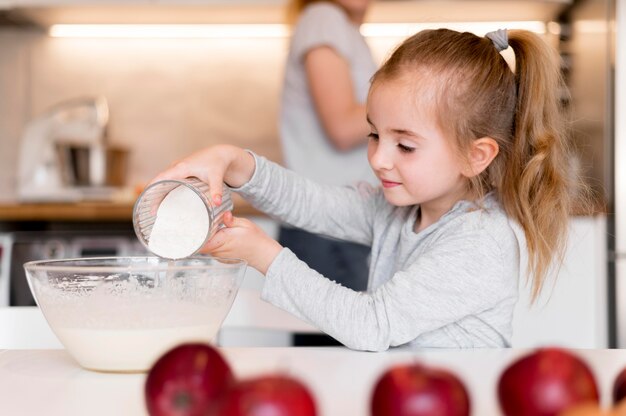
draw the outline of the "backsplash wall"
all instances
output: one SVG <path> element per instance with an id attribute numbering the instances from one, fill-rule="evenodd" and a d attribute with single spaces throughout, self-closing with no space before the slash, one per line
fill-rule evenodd
<path id="1" fill-rule="evenodd" d="M 110 110 L 109 142 L 131 149 L 127 185 L 141 184 L 175 160 L 213 143 L 227 142 L 251 149 L 273 160 L 281 161 L 277 124 L 280 90 L 289 39 L 56 39 L 32 30 L 10 28 L 0 30 L 0 198 L 9 199 L 14 195 L 20 138 L 24 124 L 58 102 L 79 96 L 102 95 L 108 99 Z M 371 42 L 375 57 L 379 62 L 399 39 L 388 38 Z"/>
<path id="2" fill-rule="evenodd" d="M 128 147 L 131 151 L 128 182 L 132 184 L 145 181 L 174 160 L 211 143 L 227 142 L 250 148 L 275 160 L 280 159 L 276 120 L 283 63 L 287 44 L 285 39 L 210 40 L 54 39 L 41 35 L 7 31 L 0 33 L 0 84 L 2 88 L 1 108 L 3 112 L 0 130 L 2 141 L 1 177 L 4 190 L 14 187 L 17 155 L 22 127 L 27 120 L 42 113 L 50 106 L 63 100 L 79 96 L 102 95 L 108 99 L 111 116 L 109 134 L 110 142 Z"/>

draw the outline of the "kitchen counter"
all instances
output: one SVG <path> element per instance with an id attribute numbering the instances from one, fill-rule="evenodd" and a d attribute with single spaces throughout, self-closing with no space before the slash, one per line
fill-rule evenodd
<path id="1" fill-rule="evenodd" d="M 472 416 L 500 415 L 495 392 L 499 375 L 507 364 L 528 351 L 519 349 L 485 350 L 425 350 L 413 351 L 398 349 L 382 353 L 357 352 L 341 347 L 322 348 L 221 348 L 236 375 L 241 378 L 282 371 L 305 382 L 316 397 L 319 416 L 368 415 L 371 392 L 375 381 L 386 368 L 397 363 L 424 362 L 430 365 L 448 368 L 465 381 L 472 401 Z M 64 350 L 0 350 L 0 413 L 8 415 L 112 415 L 144 415 L 143 390 L 145 374 L 113 374 L 93 372 L 81 369 Z M 600 387 L 602 403 L 608 403 L 613 380 L 620 369 L 626 366 L 626 350 L 575 350 L 593 369 Z"/>
<path id="2" fill-rule="evenodd" d="M 106 202 L 102 201 L 67 203 L 30 203 L 8 202 L 0 203 L 0 221 L 72 221 L 76 222 L 87 221 L 132 221 L 132 215 L 134 200 L 122 200 L 124 201 Z M 265 216 L 261 212 L 255 209 L 238 195 L 233 195 L 234 208 L 233 213 L 237 216 Z"/>
<path id="3" fill-rule="evenodd" d="M 97 201 L 69 203 L 34 203 L 0 202 L 0 222 L 5 221 L 68 221 L 72 222 L 93 221 L 132 221 L 133 200 L 111 202 Z M 234 216 L 267 216 L 254 208 L 250 204 L 237 194 L 233 194 Z M 595 205 L 592 209 L 593 215 L 607 211 L 602 207 Z M 580 216 L 589 214 L 578 209 L 573 212 L 573 216 Z"/>

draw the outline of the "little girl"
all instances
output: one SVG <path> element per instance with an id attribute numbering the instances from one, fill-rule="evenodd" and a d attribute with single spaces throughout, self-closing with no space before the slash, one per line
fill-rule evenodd
<path id="1" fill-rule="evenodd" d="M 569 154 L 559 102 L 562 85 L 557 56 L 539 37 L 527 31 L 493 32 L 484 37 L 442 29 L 419 32 L 402 43 L 372 79 L 367 104 L 367 119 L 371 129 L 367 158 L 381 185 L 376 187 L 364 183 L 346 187 L 317 184 L 250 152 L 228 145 L 215 146 L 191 155 L 154 179 L 197 177 L 210 184 L 215 202 L 219 204 L 223 181 L 250 201 L 255 207 L 295 227 L 372 246 L 368 292 L 355 292 L 323 277 L 247 220 L 227 215 L 224 227 L 204 248 L 215 256 L 243 258 L 266 276 L 261 298 L 322 329 L 346 346 L 357 350 L 380 351 L 406 344 L 416 347 L 510 347 L 520 269 L 530 271 L 533 296 L 537 296 L 552 264 L 562 259 L 575 183 L 568 169 Z M 511 70 L 499 52 L 510 46 L 516 54 L 515 72 Z"/>

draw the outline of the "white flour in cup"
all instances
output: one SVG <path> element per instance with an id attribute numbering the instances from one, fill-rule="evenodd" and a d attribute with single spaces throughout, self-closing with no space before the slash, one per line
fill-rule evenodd
<path id="1" fill-rule="evenodd" d="M 181 185 L 168 193 L 161 203 L 157 211 L 155 222 L 152 229 L 148 243 L 149 250 L 160 257 L 171 259 L 179 259 L 187 257 L 193 254 L 202 246 L 210 229 L 209 224 L 209 215 L 206 207 L 200 196 L 186 186 Z"/>

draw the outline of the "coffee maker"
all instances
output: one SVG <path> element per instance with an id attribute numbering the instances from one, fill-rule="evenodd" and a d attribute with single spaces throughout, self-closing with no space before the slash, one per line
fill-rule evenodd
<path id="1" fill-rule="evenodd" d="M 27 124 L 22 137 L 18 165 L 17 197 L 21 202 L 66 202 L 90 199 L 106 199 L 113 191 L 107 182 L 107 158 L 109 151 L 106 132 L 109 119 L 109 109 L 105 97 L 81 97 L 59 103 Z"/>

